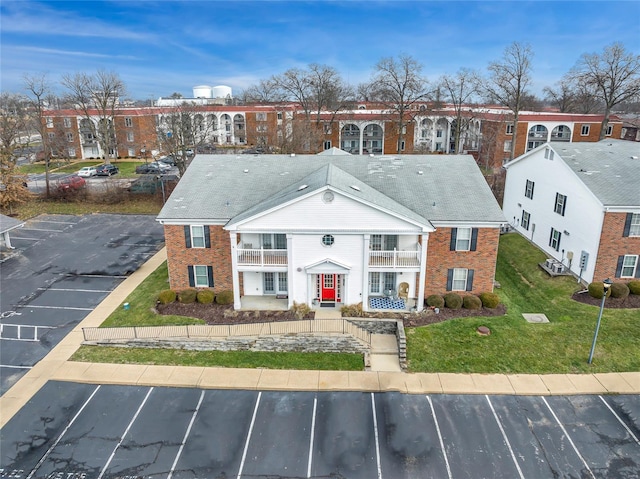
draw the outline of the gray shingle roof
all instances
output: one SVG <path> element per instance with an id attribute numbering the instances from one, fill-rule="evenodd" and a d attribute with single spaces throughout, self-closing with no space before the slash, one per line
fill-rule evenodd
<path id="1" fill-rule="evenodd" d="M 468 155 L 407 155 L 378 157 L 341 155 L 263 155 L 251 157 L 232 155 L 197 155 L 158 216 L 159 221 L 183 223 L 202 221 L 226 222 L 233 218 L 237 220 L 281 204 L 308 192 L 310 187 L 316 189 L 326 186 L 353 194 L 360 194 L 364 200 L 409 218 L 431 221 L 440 221 L 501 223 L 506 220 L 473 158 Z M 350 188 L 356 180 L 360 193 Z M 297 191 L 302 184 L 307 184 L 309 188 Z"/>
<path id="2" fill-rule="evenodd" d="M 560 155 L 562 159 L 605 206 L 640 206 L 640 144 L 623 140 L 603 140 L 596 143 L 569 144 L 560 142 L 551 142 L 553 149 Z"/>

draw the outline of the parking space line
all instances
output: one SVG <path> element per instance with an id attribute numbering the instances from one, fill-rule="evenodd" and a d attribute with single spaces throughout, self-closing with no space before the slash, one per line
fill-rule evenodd
<path id="1" fill-rule="evenodd" d="M 249 429 L 247 436 L 239 470 L 238 472 L 237 479 L 240 479 L 242 474 L 245 461 L 251 436 L 255 421 L 259 404 L 260 402 L 262 392 L 260 391 L 258 394 L 251 421 Z"/>
<path id="2" fill-rule="evenodd" d="M 24 366 L 10 365 L 6 365 L 0 364 L 0 368 L 4 368 L 21 369 L 32 369 L 33 366 Z"/>
<path id="3" fill-rule="evenodd" d="M 202 403 L 204 397 L 205 391 L 203 390 L 200 395 L 200 397 L 195 410 L 192 416 L 179 449 L 177 453 L 168 475 L 166 479 L 172 479 L 175 468 L 180 458 L 185 445 L 193 425 Z"/>
<path id="4" fill-rule="evenodd" d="M 442 436 L 438 421 L 436 416 L 432 401 L 430 396 L 426 396 L 429 403 L 434 421 L 440 444 L 442 453 L 444 458 L 448 476 L 448 479 L 452 479 L 452 474 L 448 458 L 446 453 Z"/>
<path id="5" fill-rule="evenodd" d="M 36 228 L 26 227 L 22 230 L 25 231 L 34 231 L 53 232 L 62 232 L 65 230 L 48 229 Z"/>
<path id="6" fill-rule="evenodd" d="M 378 479 L 381 479 L 382 475 L 381 471 L 380 454 L 379 441 L 377 421 L 375 404 L 375 400 L 374 393 L 371 393 L 371 399 L 373 419 L 374 431 L 375 442 L 376 450 L 376 459 L 377 465 Z"/>
<path id="7" fill-rule="evenodd" d="M 75 225 L 78 223 L 76 222 L 71 222 L 55 221 L 51 220 L 37 219 L 36 221 L 39 223 L 45 223 L 62 224 Z"/>
<path id="8" fill-rule="evenodd" d="M 117 451 L 127 435 L 129 431 L 145 404 L 154 388 L 155 387 L 151 387 L 128 425 L 115 447 L 106 463 L 100 473 L 97 479 L 101 479 L 109 466 L 115 455 Z"/>
<path id="9" fill-rule="evenodd" d="M 78 289 L 56 288 L 38 288 L 38 290 L 50 291 L 69 292 L 87 292 L 92 293 L 90 292 L 101 293 L 109 293 L 113 290 L 105 290 L 83 289 Z"/>
<path id="10" fill-rule="evenodd" d="M 525 479 L 521 469 L 513 450 L 509 440 L 503 427 L 497 415 L 493 405 L 490 399 L 489 395 L 485 395 L 486 398 L 495 419 L 502 434 L 504 440 L 508 448 L 514 463 L 518 472 L 520 479 Z"/>
<path id="11" fill-rule="evenodd" d="M 315 431 L 315 426 L 317 406 L 317 393 L 314 399 L 312 417 L 311 429 L 310 434 L 310 441 L 309 450 L 308 465 L 307 478 L 311 478 L 311 474 L 313 451 L 313 447 Z"/>
<path id="12" fill-rule="evenodd" d="M 158 245 L 156 244 L 147 244 L 133 243 L 135 244 L 124 243 L 110 242 L 106 244 L 109 245 L 121 246 L 136 247 L 153 247 Z"/>
<path id="13" fill-rule="evenodd" d="M 44 238 L 38 238 L 22 237 L 16 236 L 12 234 L 11 236 L 12 242 L 15 242 L 17 240 L 36 241 L 39 241 L 43 239 Z"/>
<path id="14" fill-rule="evenodd" d="M 31 471 L 26 479 L 31 479 L 37 470 L 44 462 L 49 456 L 53 450 L 58 444 L 66 433 L 74 423 L 81 414 L 85 408 L 93 398 L 101 387 L 101 385 L 98 385 L 89 397 L 67 425 L 65 428 Z"/>
<path id="15" fill-rule="evenodd" d="M 640 447 L 640 441 L 619 416 L 606 401 L 600 394 L 599 396 L 600 400 L 601 400 L 620 423 L 631 436 Z"/>
<path id="16" fill-rule="evenodd" d="M 582 462 L 592 478 L 595 479 L 595 476 L 584 458 L 580 453 L 571 438 L 566 429 L 560 421 L 559 419 L 544 396 L 541 396 L 542 401 L 544 402 L 554 418 L 564 433 L 575 452 Z"/>
<path id="17" fill-rule="evenodd" d="M 23 307 L 25 308 L 46 309 L 51 309 L 70 310 L 89 311 L 93 311 L 94 308 L 71 307 L 56 306 L 38 305 L 34 305 L 30 304 Z"/>
<path id="18" fill-rule="evenodd" d="M 81 274 L 73 275 L 67 274 L 64 276 L 71 277 L 79 277 L 100 278 L 118 278 L 118 279 L 122 278 L 126 278 L 129 276 L 123 275 L 109 275 L 89 274 Z"/>

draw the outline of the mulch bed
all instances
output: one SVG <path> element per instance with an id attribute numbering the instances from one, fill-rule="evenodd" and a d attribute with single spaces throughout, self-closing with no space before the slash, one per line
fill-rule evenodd
<path id="1" fill-rule="evenodd" d="M 208 324 L 240 324 L 298 320 L 292 311 L 239 311 L 233 310 L 233 305 L 203 304 L 197 303 L 185 304 L 176 302 L 164 305 L 159 304 L 156 308 L 159 314 L 185 316 L 192 317 L 204 320 Z M 438 314 L 428 308 L 419 313 L 413 313 L 375 312 L 365 313 L 365 317 L 372 318 L 402 320 L 406 328 L 442 322 L 451 319 L 472 316 L 503 316 L 506 312 L 506 308 L 501 304 L 497 308 L 474 310 L 441 308 Z M 310 313 L 302 319 L 314 319 L 314 313 Z"/>
<path id="2" fill-rule="evenodd" d="M 240 324 L 299 320 L 292 311 L 239 311 L 233 310 L 233 305 L 203 304 L 198 303 L 186 304 L 176 302 L 164 305 L 157 305 L 158 314 L 185 316 L 202 319 L 208 324 Z M 364 313 L 366 318 L 402 320 L 405 327 L 415 327 L 438 323 L 451 319 L 468 317 L 497 316 L 502 316 L 506 314 L 506 308 L 502 304 L 494 309 L 483 308 L 478 310 L 440 308 L 438 315 L 434 310 L 427 308 L 420 313 L 374 312 Z M 607 298 L 605 302 L 605 309 L 628 308 L 640 308 L 640 295 L 630 295 L 626 298 Z M 599 307 L 602 299 L 593 298 L 587 292 L 577 292 L 572 295 L 572 299 L 578 302 Z M 314 319 L 313 312 L 302 319 Z"/>
<path id="3" fill-rule="evenodd" d="M 605 301 L 605 309 L 630 308 L 640 308 L 640 295 L 631 294 L 626 298 L 616 298 L 608 297 Z M 580 303 L 592 305 L 600 307 L 602 299 L 594 298 L 589 295 L 588 292 L 577 292 L 572 295 L 572 299 Z"/>

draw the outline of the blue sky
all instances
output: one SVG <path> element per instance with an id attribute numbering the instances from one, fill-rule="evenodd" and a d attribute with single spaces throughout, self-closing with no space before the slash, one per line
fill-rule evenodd
<path id="1" fill-rule="evenodd" d="M 640 55 L 640 1 L 496 1 L 293 1 L 48 1 L 2 0 L 0 8 L 0 89 L 4 92 L 22 92 L 24 74 L 46 73 L 55 83 L 64 73 L 93 72 L 99 69 L 117 72 L 126 84 L 130 98 L 151 99 L 177 92 L 190 97 L 194 85 L 229 85 L 235 94 L 253 83 L 295 67 L 304 67 L 313 62 L 335 67 L 346 81 L 355 85 L 369 79 L 378 59 L 406 53 L 424 64 L 423 73 L 432 81 L 444 74 L 452 74 L 462 67 L 476 69 L 484 73 L 489 62 L 500 58 L 505 47 L 513 41 L 529 43 L 533 50 L 533 91 L 539 94 L 544 86 L 554 84 L 585 52 L 598 52 L 614 41 L 622 42 L 632 52 Z"/>

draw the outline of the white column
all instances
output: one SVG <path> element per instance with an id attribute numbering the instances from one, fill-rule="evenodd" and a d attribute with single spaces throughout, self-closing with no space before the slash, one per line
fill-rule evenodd
<path id="1" fill-rule="evenodd" d="M 369 266 L 368 264 L 369 260 L 370 238 L 370 234 L 364 234 L 363 237 L 363 262 L 362 269 L 363 273 L 361 298 L 363 311 L 368 311 L 369 306 L 368 301 L 368 288 Z"/>
<path id="2" fill-rule="evenodd" d="M 237 252 L 237 232 L 230 232 L 231 255 L 232 263 L 232 281 L 233 285 L 234 305 L 234 309 L 237 310 L 241 309 L 241 301 L 239 281 L 238 263 Z"/>
<path id="3" fill-rule="evenodd" d="M 288 310 L 293 306 L 294 298 L 294 287 L 295 281 L 293 281 L 294 275 L 293 245 L 293 234 L 286 234 L 287 242 L 287 281 L 288 289 L 287 293 L 288 297 Z M 309 301 L 307 297 L 307 304 L 309 304 Z"/>
<path id="4" fill-rule="evenodd" d="M 418 294 L 416 307 L 418 312 L 423 310 L 424 304 L 424 295 L 426 272 L 427 254 L 428 234 L 423 234 L 420 236 L 421 240 L 421 249 L 420 268 L 418 290 Z"/>
<path id="5" fill-rule="evenodd" d="M 11 244 L 9 232 L 8 231 L 3 233 L 4 242 L 7 248 L 10 249 L 15 249 Z"/>

